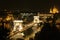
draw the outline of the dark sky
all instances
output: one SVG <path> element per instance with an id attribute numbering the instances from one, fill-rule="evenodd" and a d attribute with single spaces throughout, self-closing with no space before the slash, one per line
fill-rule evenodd
<path id="1" fill-rule="evenodd" d="M 58 0 L 14 0 L 16 1 L 12 0 L 3 0 L 5 1 L 1 0 L 0 1 L 0 9 L 14 9 L 27 10 L 33 10 L 37 11 L 41 10 L 45 11 L 43 10 L 47 10 L 51 7 L 55 5 L 59 8 L 60 7 L 59 3 L 60 5 L 60 1 Z"/>

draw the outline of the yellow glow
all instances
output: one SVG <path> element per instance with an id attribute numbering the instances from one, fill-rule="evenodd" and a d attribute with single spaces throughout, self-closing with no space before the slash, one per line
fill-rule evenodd
<path id="1" fill-rule="evenodd" d="M 39 16 L 34 16 L 34 23 L 39 23 Z"/>
<path id="2" fill-rule="evenodd" d="M 12 22 L 17 22 L 20 23 L 18 22 L 22 23 L 24 21 L 20 20 L 15 20 Z"/>
<path id="3" fill-rule="evenodd" d="M 11 17 L 7 16 L 6 20 L 8 21 L 11 20 Z"/>
<path id="4" fill-rule="evenodd" d="M 22 36 L 24 36 L 24 33 L 21 33 Z"/>
<path id="5" fill-rule="evenodd" d="M 54 8 L 52 9 L 50 9 L 50 13 L 56 14 L 54 13 L 59 13 L 58 9 L 54 6 Z"/>
<path id="6" fill-rule="evenodd" d="M 52 9 L 50 9 L 50 13 L 52 13 Z"/>
<path id="7" fill-rule="evenodd" d="M 7 21 L 12 20 L 14 20 L 14 18 L 12 14 L 8 14 L 8 16 L 6 18 Z"/>
<path id="8" fill-rule="evenodd" d="M 18 31 L 22 31 L 23 29 L 23 24 L 22 26 L 23 21 L 21 20 L 14 20 L 13 23 L 14 21 L 14 26 L 13 31 L 17 31 L 18 28 Z"/>
<path id="9" fill-rule="evenodd" d="M 58 13 L 58 9 L 54 7 L 53 9 L 53 13 Z"/>

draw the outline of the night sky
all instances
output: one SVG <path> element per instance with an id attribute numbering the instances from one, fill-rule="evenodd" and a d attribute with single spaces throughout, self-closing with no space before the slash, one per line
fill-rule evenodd
<path id="1" fill-rule="evenodd" d="M 16 1 L 12 0 L 3 0 L 5 1 L 1 0 L 0 1 L 0 9 L 17 9 L 24 10 L 28 10 L 33 11 L 31 10 L 38 11 L 47 11 L 48 10 L 55 5 L 56 5 L 56 8 L 57 6 L 60 10 L 59 6 L 60 7 L 59 3 L 60 5 L 60 1 L 58 0 L 14 0 Z"/>

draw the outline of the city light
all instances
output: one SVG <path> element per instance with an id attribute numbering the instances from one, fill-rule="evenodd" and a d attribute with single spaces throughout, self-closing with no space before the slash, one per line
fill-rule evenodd
<path id="1" fill-rule="evenodd" d="M 6 20 L 8 21 L 11 20 L 11 17 L 7 16 Z"/>
<path id="2" fill-rule="evenodd" d="M 15 1 L 11 0 L 7 0 L 5 1 L 1 0 L 0 3 L 0 40 L 54 40 L 52 39 L 57 40 L 59 39 L 60 40 L 60 0 L 23 0 L 25 1 L 21 0 L 17 0 Z"/>
<path id="3" fill-rule="evenodd" d="M 39 16 L 34 16 L 34 23 L 39 23 Z"/>
<path id="4" fill-rule="evenodd" d="M 59 13 L 58 9 L 55 7 L 53 9 L 53 13 Z"/>
<path id="5" fill-rule="evenodd" d="M 54 13 L 59 13 L 58 9 L 54 6 L 53 10 L 51 7 L 50 12 L 51 13 L 56 14 Z"/>
<path id="6" fill-rule="evenodd" d="M 14 23 L 14 27 L 13 31 L 21 31 L 23 29 L 22 22 L 24 21 L 20 20 L 15 20 L 13 21 Z"/>

